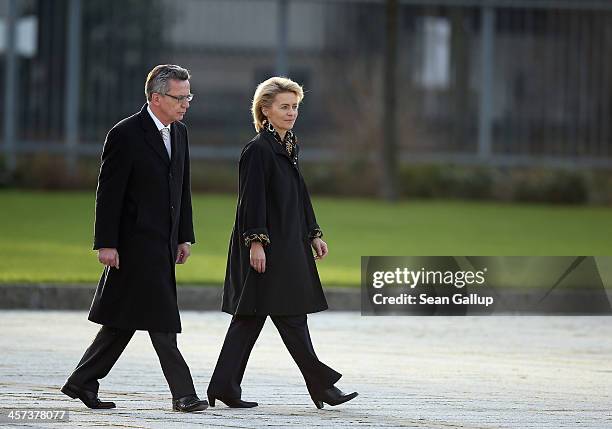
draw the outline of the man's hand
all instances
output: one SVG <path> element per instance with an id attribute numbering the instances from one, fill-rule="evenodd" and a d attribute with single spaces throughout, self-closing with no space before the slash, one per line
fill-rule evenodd
<path id="1" fill-rule="evenodd" d="M 118 252 L 116 248 L 102 248 L 98 250 L 98 258 L 101 263 L 106 266 L 114 267 L 119 270 L 119 256 Z"/>
<path id="2" fill-rule="evenodd" d="M 316 254 L 315 259 L 321 259 L 325 258 L 328 254 L 328 247 L 326 243 L 320 238 L 316 238 L 311 241 L 311 245 L 314 250 L 315 250 Z"/>
<path id="3" fill-rule="evenodd" d="M 191 245 L 187 243 L 182 243 L 178 245 L 176 264 L 184 264 L 189 256 L 190 256 L 191 250 Z"/>
<path id="4" fill-rule="evenodd" d="M 266 257 L 264 249 L 262 243 L 257 241 L 252 241 L 250 248 L 250 265 L 259 273 L 264 273 L 266 266 Z"/>

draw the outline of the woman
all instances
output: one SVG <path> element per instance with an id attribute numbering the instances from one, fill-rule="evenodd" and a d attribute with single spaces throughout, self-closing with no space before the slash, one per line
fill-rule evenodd
<path id="1" fill-rule="evenodd" d="M 303 374 L 310 396 L 318 408 L 323 408 L 323 404 L 337 405 L 357 397 L 356 392 L 347 395 L 334 386 L 342 375 L 318 360 L 310 338 L 306 314 L 328 309 L 314 261 L 326 257 L 328 249 L 316 220 L 308 192 L 298 165 L 299 148 L 292 130 L 298 115 L 298 106 L 303 97 L 303 89 L 296 83 L 286 78 L 274 77 L 261 83 L 256 89 L 252 105 L 252 114 L 257 135 L 242 150 L 239 163 L 239 183 L 237 212 L 231 239 L 224 288 L 222 310 L 233 315 L 221 352 L 208 389 L 209 404 L 214 407 L 216 398 L 231 407 L 244 408 L 257 406 L 256 402 L 241 401 L 241 383 L 249 356 L 267 317 L 271 317 L 292 357 Z"/>

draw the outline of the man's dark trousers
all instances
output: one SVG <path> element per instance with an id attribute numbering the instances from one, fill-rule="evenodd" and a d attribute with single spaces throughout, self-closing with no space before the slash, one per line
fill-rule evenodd
<path id="1" fill-rule="evenodd" d="M 92 343 L 88 348 L 72 374 L 67 381 L 91 392 L 98 393 L 99 385 L 98 380 L 104 378 L 109 372 L 116 362 L 134 334 L 134 330 L 119 329 L 103 325 Z M 189 369 L 177 347 L 177 338 L 176 333 L 149 332 L 150 338 L 157 354 L 165 377 L 171 390 L 173 399 L 195 394 L 195 389 Z"/>

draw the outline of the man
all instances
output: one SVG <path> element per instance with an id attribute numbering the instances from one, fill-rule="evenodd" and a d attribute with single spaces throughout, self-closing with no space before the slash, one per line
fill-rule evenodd
<path id="1" fill-rule="evenodd" d="M 188 412 L 205 410 L 209 404 L 197 397 L 189 369 L 177 347 L 176 334 L 181 331 L 176 292 L 175 264 L 184 264 L 190 255 L 190 245 L 195 241 L 192 220 L 189 153 L 186 127 L 181 121 L 193 97 L 190 92 L 189 71 L 176 65 L 158 65 L 148 74 L 145 86 L 147 102 L 139 112 L 119 122 L 109 131 L 104 146 L 96 196 L 96 208 L 94 250 L 98 250 L 98 259 L 105 266 L 90 309 L 89 320 L 103 325 L 61 391 L 67 395 L 79 399 L 90 408 L 115 408 L 115 403 L 101 401 L 98 397 L 99 380 L 107 375 L 127 345 L 136 330 L 148 331 L 172 394 L 173 410 Z"/>

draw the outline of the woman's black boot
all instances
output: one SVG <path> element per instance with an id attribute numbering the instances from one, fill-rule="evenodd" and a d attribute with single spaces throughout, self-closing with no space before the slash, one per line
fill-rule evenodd
<path id="1" fill-rule="evenodd" d="M 311 392 L 311 397 L 314 403 L 318 409 L 322 409 L 325 402 L 329 405 L 334 406 L 344 403 L 355 398 L 359 394 L 356 392 L 346 394 L 336 387 L 332 386 L 331 388 L 315 394 Z"/>

